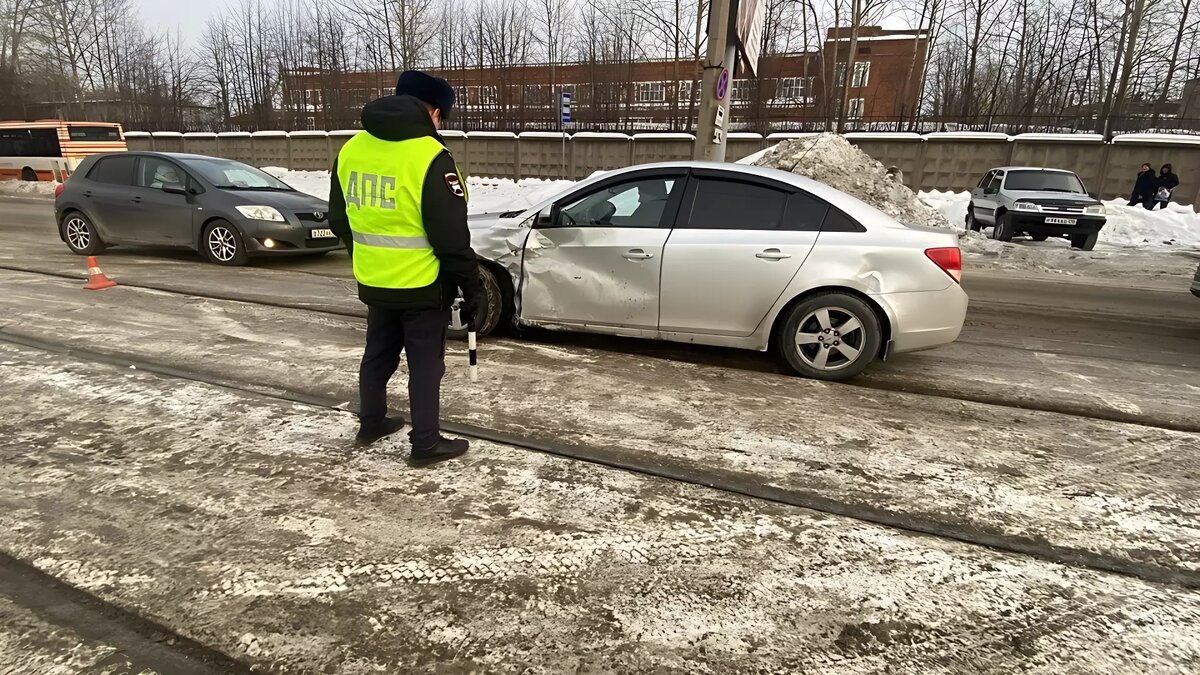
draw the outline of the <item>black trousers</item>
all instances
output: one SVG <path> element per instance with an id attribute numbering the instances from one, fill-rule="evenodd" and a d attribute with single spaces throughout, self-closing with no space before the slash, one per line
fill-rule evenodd
<path id="1" fill-rule="evenodd" d="M 387 413 L 387 385 L 398 367 L 401 352 L 406 351 L 409 368 L 408 385 L 412 427 L 410 438 L 414 448 L 431 448 L 439 440 L 440 384 L 445 372 L 445 345 L 450 310 L 402 311 L 369 306 L 365 352 L 360 367 L 360 424 L 368 428 L 382 423 Z"/>

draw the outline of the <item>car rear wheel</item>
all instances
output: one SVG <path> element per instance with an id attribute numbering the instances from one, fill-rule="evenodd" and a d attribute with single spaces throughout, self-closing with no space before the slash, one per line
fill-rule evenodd
<path id="1" fill-rule="evenodd" d="M 1098 232 L 1091 232 L 1089 233 L 1081 233 L 1071 235 L 1071 246 L 1075 248 L 1087 251 L 1093 250 L 1098 240 Z"/>
<path id="2" fill-rule="evenodd" d="M 992 239 L 1005 242 L 1011 242 L 1014 235 L 1009 214 L 1002 214 L 996 220 L 996 224 L 993 230 Z"/>
<path id="3" fill-rule="evenodd" d="M 978 232 L 982 229 L 982 225 L 976 219 L 972 211 L 968 210 L 965 221 L 966 230 Z"/>
<path id="4" fill-rule="evenodd" d="M 201 238 L 201 250 L 206 259 L 215 264 L 231 266 L 245 265 L 248 260 L 245 247 L 239 232 L 230 222 L 218 220 L 209 224 L 204 231 Z"/>
<path id="5" fill-rule="evenodd" d="M 475 319 L 475 324 L 477 336 L 485 336 L 493 332 L 499 324 L 503 315 L 505 306 L 505 298 L 500 282 L 493 270 L 482 264 L 478 268 L 484 297 Z M 459 297 L 455 301 L 451 311 L 451 320 L 448 329 L 448 337 L 452 339 L 463 340 L 467 337 L 467 327 L 465 318 L 461 316 L 459 309 L 463 299 Z"/>
<path id="6" fill-rule="evenodd" d="M 1042 242 L 1048 240 L 1048 235 L 1044 234 L 1032 234 L 1031 237 L 1033 241 L 1038 242 Z"/>
<path id="7" fill-rule="evenodd" d="M 798 374 L 811 378 L 825 380 L 843 380 L 860 374 L 879 354 L 883 338 L 880 321 L 873 309 L 862 300 L 846 293 L 831 292 L 817 295 L 798 304 L 788 314 L 779 337 L 779 348 L 786 361 Z"/>
<path id="8" fill-rule="evenodd" d="M 105 248 L 90 220 L 83 214 L 79 212 L 71 212 L 63 219 L 63 235 L 69 248 L 78 255 L 85 256 L 100 254 Z"/>

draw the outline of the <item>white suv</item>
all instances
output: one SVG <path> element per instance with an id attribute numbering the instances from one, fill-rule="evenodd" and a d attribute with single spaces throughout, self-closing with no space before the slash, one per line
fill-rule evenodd
<path id="1" fill-rule="evenodd" d="M 1093 196 L 1088 194 L 1080 178 L 1071 171 L 1033 167 L 1001 167 L 989 171 L 972 191 L 965 223 L 968 230 L 979 231 L 988 226 L 993 226 L 992 238 L 1006 242 L 1021 234 L 1026 234 L 1036 241 L 1043 241 L 1052 236 L 1068 238 L 1075 249 L 1092 250 L 1097 242 L 1099 232 L 1106 222 L 1105 206 Z"/>

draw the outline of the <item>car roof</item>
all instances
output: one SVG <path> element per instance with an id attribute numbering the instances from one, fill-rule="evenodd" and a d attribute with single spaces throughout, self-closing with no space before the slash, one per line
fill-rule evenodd
<path id="1" fill-rule="evenodd" d="M 1063 173 L 1075 173 L 1069 170 L 1045 167 L 1025 166 L 1006 166 L 1004 167 L 996 167 L 988 171 L 1004 171 L 1006 172 L 1018 170 L 1031 171 L 1056 172 Z"/>

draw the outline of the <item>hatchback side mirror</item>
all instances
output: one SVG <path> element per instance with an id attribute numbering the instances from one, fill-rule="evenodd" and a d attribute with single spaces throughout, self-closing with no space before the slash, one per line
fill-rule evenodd
<path id="1" fill-rule="evenodd" d="M 162 185 L 161 190 L 167 193 L 184 195 L 188 194 L 188 189 L 181 183 L 167 183 Z"/>

